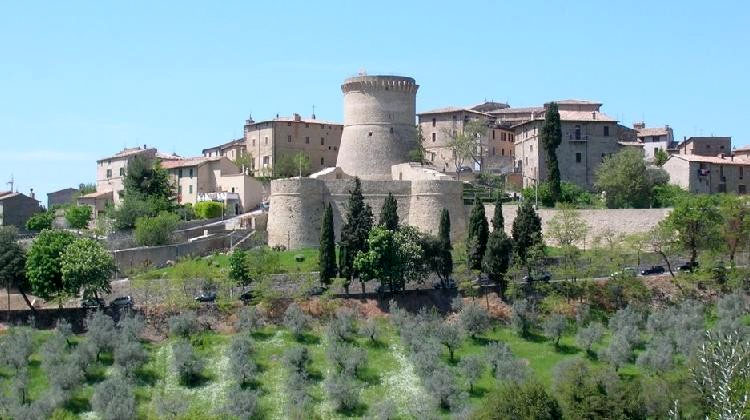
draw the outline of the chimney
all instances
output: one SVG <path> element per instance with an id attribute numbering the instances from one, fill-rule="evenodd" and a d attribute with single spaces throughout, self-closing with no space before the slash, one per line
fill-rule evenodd
<path id="1" fill-rule="evenodd" d="M 640 130 L 645 128 L 645 122 L 641 121 L 642 122 L 637 122 L 633 123 L 633 128 L 637 130 Z"/>
<path id="2" fill-rule="evenodd" d="M 294 113 L 294 121 L 298 122 L 301 121 L 301 117 L 300 114 L 296 113 Z"/>
<path id="3" fill-rule="evenodd" d="M 33 188 L 31 188 L 30 191 L 30 197 L 33 199 L 35 199 L 35 194 Z"/>
<path id="4" fill-rule="evenodd" d="M 596 120 L 596 112 L 592 112 L 592 119 L 595 120 Z"/>
<path id="5" fill-rule="evenodd" d="M 147 145 L 145 143 L 143 146 L 144 151 L 145 150 L 147 149 Z"/>

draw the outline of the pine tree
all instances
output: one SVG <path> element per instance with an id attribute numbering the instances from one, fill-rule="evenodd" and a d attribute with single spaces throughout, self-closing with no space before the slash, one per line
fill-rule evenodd
<path id="1" fill-rule="evenodd" d="M 453 272 L 452 247 L 450 236 L 451 227 L 450 226 L 450 217 L 448 209 L 443 209 L 441 212 L 438 236 L 439 247 L 436 273 L 440 278 L 444 286 L 447 286 L 447 282 Z"/>
<path id="2" fill-rule="evenodd" d="M 486 249 L 489 231 L 488 223 L 486 219 L 484 206 L 479 199 L 475 197 L 475 202 L 471 212 L 469 223 L 469 229 L 467 233 L 467 262 L 469 269 L 473 269 L 480 270 Z"/>
<path id="3" fill-rule="evenodd" d="M 561 178 L 556 151 L 562 140 L 562 135 L 560 117 L 557 104 L 554 101 L 546 105 L 545 120 L 541 132 L 541 140 L 547 155 L 548 179 L 551 203 L 545 203 L 545 205 L 554 206 L 554 204 L 560 200 L 561 194 Z"/>
<path id="4" fill-rule="evenodd" d="M 498 193 L 495 203 L 495 209 L 494 207 L 493 217 L 491 221 L 492 223 L 493 231 L 500 230 L 504 230 L 504 217 L 502 211 L 502 197 L 501 193 Z"/>
<path id="5" fill-rule="evenodd" d="M 319 260 L 320 279 L 322 283 L 326 285 L 330 284 L 332 278 L 335 277 L 337 269 L 336 262 L 334 229 L 333 224 L 333 211 L 330 202 L 326 208 L 321 229 L 320 243 Z"/>
<path id="6" fill-rule="evenodd" d="M 379 225 L 386 229 L 394 231 L 398 229 L 398 222 L 399 224 L 398 214 L 397 203 L 395 198 L 390 191 L 383 204 L 380 216 L 380 220 Z"/>
<path id="7" fill-rule="evenodd" d="M 364 198 L 361 189 L 361 182 L 358 178 L 354 178 L 354 189 L 350 191 L 345 220 L 341 232 L 339 263 L 339 274 L 347 280 L 345 286 L 348 292 L 349 283 L 357 274 L 354 269 L 353 264 L 355 257 L 359 251 L 366 252 L 368 248 L 368 237 L 373 224 L 372 208 L 364 202 Z"/>
<path id="8" fill-rule="evenodd" d="M 542 242 L 541 237 L 542 227 L 540 218 L 534 209 L 530 200 L 524 200 L 520 206 L 513 223 L 512 232 L 513 241 L 515 246 L 515 252 L 523 265 L 529 270 L 527 262 L 527 258 L 531 249 Z"/>

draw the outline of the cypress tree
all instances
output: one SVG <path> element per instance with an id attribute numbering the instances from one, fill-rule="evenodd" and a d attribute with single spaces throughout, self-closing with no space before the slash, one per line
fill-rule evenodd
<path id="1" fill-rule="evenodd" d="M 550 190 L 550 197 L 551 203 L 545 203 L 545 205 L 552 206 L 561 199 L 561 179 L 556 151 L 562 140 L 562 135 L 560 118 L 558 106 L 554 101 L 546 105 L 545 120 L 541 130 L 541 140 L 547 155 L 548 179 Z"/>
<path id="2" fill-rule="evenodd" d="M 361 182 L 358 177 L 354 179 L 354 187 L 350 192 L 345 219 L 341 232 L 339 263 L 339 275 L 347 279 L 346 286 L 348 293 L 348 287 L 350 282 L 356 275 L 353 265 L 354 259 L 359 251 L 363 252 L 367 252 L 368 248 L 368 238 L 373 222 L 372 208 L 364 202 L 364 198 L 361 189 Z"/>
<path id="3" fill-rule="evenodd" d="M 530 200 L 524 200 L 518 210 L 516 217 L 513 222 L 512 231 L 513 242 L 515 246 L 515 253 L 528 271 L 527 259 L 529 250 L 541 242 L 541 233 L 542 231 L 541 220 L 534 209 Z"/>
<path id="4" fill-rule="evenodd" d="M 398 229 L 398 224 L 399 222 L 397 210 L 397 203 L 395 198 L 390 191 L 384 202 L 381 211 L 380 220 L 379 224 L 386 229 L 394 231 Z"/>
<path id="5" fill-rule="evenodd" d="M 510 265 L 511 258 L 513 251 L 513 245 L 512 241 L 502 229 L 495 229 L 489 236 L 486 252 L 483 261 L 483 270 L 488 276 L 490 280 L 498 286 L 499 296 L 504 297 L 507 286 L 507 280 L 505 276 Z"/>
<path id="6" fill-rule="evenodd" d="M 447 286 L 447 282 L 453 272 L 452 247 L 450 236 L 450 217 L 449 212 L 446 208 L 441 211 L 438 239 L 439 245 L 437 267 L 436 273 L 443 283 L 444 286 Z"/>
<path id="7" fill-rule="evenodd" d="M 320 279 L 322 283 L 326 285 L 330 284 L 332 278 L 336 276 L 337 267 L 336 265 L 335 242 L 333 222 L 333 214 L 332 205 L 329 203 L 326 208 L 321 228 L 319 258 L 319 263 Z"/>
<path id="8" fill-rule="evenodd" d="M 504 217 L 502 211 L 502 198 L 501 193 L 498 193 L 495 203 L 495 209 L 494 207 L 493 217 L 491 221 L 492 223 L 493 231 L 500 230 L 504 230 Z"/>
<path id="9" fill-rule="evenodd" d="M 489 226 L 486 219 L 484 205 L 475 197 L 473 209 L 472 207 L 469 223 L 469 229 L 467 233 L 467 263 L 469 268 L 478 270 L 481 269 L 482 262 L 486 249 L 489 230 Z"/>

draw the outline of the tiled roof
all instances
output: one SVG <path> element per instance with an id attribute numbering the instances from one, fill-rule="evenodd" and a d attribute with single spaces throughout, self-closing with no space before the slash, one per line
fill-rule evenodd
<path id="1" fill-rule="evenodd" d="M 155 153 L 157 149 L 153 148 L 146 149 L 139 147 L 134 148 L 127 148 L 111 156 L 102 158 L 97 160 L 97 162 L 102 162 L 100 161 L 111 159 L 115 159 L 127 157 L 139 154 L 145 152 L 150 151 Z"/>
<path id="2" fill-rule="evenodd" d="M 448 107 L 439 108 L 418 113 L 418 115 L 437 114 L 451 113 L 458 112 L 465 112 L 482 115 L 487 115 L 486 113 L 463 107 L 454 107 L 450 106 Z"/>
<path id="3" fill-rule="evenodd" d="M 622 141 L 618 141 L 618 144 L 625 146 L 636 147 L 644 147 L 644 144 L 640 142 L 634 142 Z"/>
<path id="4" fill-rule="evenodd" d="M 637 130 L 637 136 L 640 137 L 661 136 L 665 136 L 669 134 L 669 133 L 666 127 L 661 127 L 657 128 L 645 128 Z"/>
<path id="5" fill-rule="evenodd" d="M 567 105 L 602 105 L 602 103 L 598 102 L 585 100 L 569 99 L 564 99 L 566 100 L 561 100 L 553 101 L 558 104 Z"/>
<path id="6" fill-rule="evenodd" d="M 670 156 L 670 159 L 675 158 L 681 159 L 690 162 L 708 163 L 728 165 L 750 165 L 750 160 L 746 157 L 739 157 L 735 156 L 734 158 L 728 157 L 723 158 L 718 156 L 705 156 L 690 154 L 674 154 Z"/>
<path id="7" fill-rule="evenodd" d="M 339 122 L 328 121 L 324 120 L 314 119 L 310 119 L 302 117 L 298 120 L 293 116 L 288 117 L 282 116 L 269 120 L 259 121 L 255 121 L 248 125 L 255 125 L 263 123 L 272 122 L 293 122 L 304 123 L 317 124 L 330 125 L 343 126 L 343 124 Z"/>
<path id="8" fill-rule="evenodd" d="M 225 149 L 232 146 L 244 143 L 245 140 L 243 136 L 243 138 L 239 138 L 220 145 L 204 149 L 203 150 L 204 153 L 209 150 L 221 149 Z"/>
<path id="9" fill-rule="evenodd" d="M 105 191 L 103 192 L 94 192 L 86 194 L 80 197 L 81 198 L 97 198 L 109 195 L 112 195 L 112 191 Z"/>
<path id="10" fill-rule="evenodd" d="M 29 199 L 34 199 L 32 200 L 39 201 L 34 198 L 29 197 L 23 194 L 24 193 L 14 192 L 7 192 L 3 193 L 0 193 L 0 201 L 16 197 L 21 197 Z"/>
<path id="11" fill-rule="evenodd" d="M 179 160 L 167 161 L 161 163 L 162 168 L 167 169 L 173 169 L 177 168 L 186 167 L 198 166 L 208 162 L 215 161 L 222 159 L 222 157 L 217 156 L 215 157 L 201 157 L 187 158 Z"/>
<path id="12" fill-rule="evenodd" d="M 490 113 L 495 114 L 506 114 L 523 113 L 540 112 L 544 112 L 544 107 L 510 107 L 512 108 L 507 108 L 490 111 Z"/>
<path id="13" fill-rule="evenodd" d="M 184 158 L 175 154 L 167 154 L 159 152 L 157 152 L 156 155 L 157 158 L 163 161 L 177 160 L 181 160 L 184 159 Z"/>
<path id="14" fill-rule="evenodd" d="M 11 191 L 0 191 L 0 197 L 4 197 L 8 195 L 13 194 L 13 192 Z"/>

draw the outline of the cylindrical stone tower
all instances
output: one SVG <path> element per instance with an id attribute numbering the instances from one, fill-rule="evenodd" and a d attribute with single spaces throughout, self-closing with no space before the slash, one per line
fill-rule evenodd
<path id="1" fill-rule="evenodd" d="M 341 87 L 344 94 L 344 126 L 337 160 L 337 164 L 346 174 L 366 180 L 392 180 L 391 165 L 408 162 L 408 153 L 416 145 L 416 94 L 418 87 L 413 78 L 394 76 L 357 76 L 345 80 Z"/>

